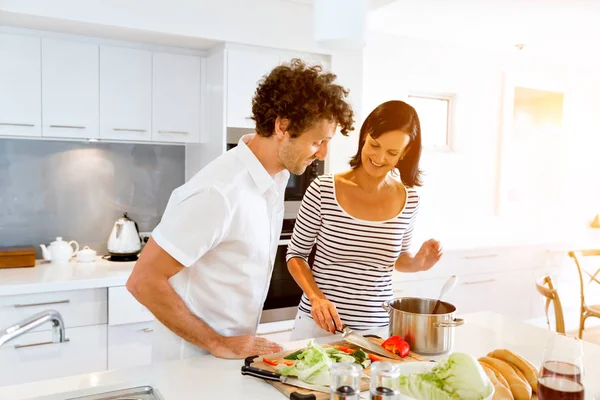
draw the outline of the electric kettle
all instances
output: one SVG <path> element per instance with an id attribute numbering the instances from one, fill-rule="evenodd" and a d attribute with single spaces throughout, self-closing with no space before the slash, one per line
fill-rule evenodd
<path id="1" fill-rule="evenodd" d="M 137 255 L 141 250 L 141 240 L 137 223 L 128 217 L 126 212 L 122 217 L 118 219 L 115 223 L 108 239 L 107 248 L 111 261 L 133 261 L 137 259 Z"/>

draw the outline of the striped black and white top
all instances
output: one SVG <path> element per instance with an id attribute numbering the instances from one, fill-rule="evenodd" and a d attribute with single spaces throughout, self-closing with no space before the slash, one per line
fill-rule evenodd
<path id="1" fill-rule="evenodd" d="M 355 218 L 350 215 L 339 205 L 335 193 L 334 177 L 330 174 L 317 177 L 308 188 L 302 202 L 296 221 L 292 238 L 287 251 L 287 261 L 294 257 L 299 257 L 307 260 L 313 245 L 317 245 L 312 271 L 315 281 L 328 300 L 335 304 L 342 321 L 352 329 L 363 330 L 384 327 L 389 324 L 389 316 L 382 306 L 383 301 L 393 299 L 392 274 L 395 263 L 399 255 L 409 250 L 415 219 L 419 204 L 419 197 L 415 189 L 407 188 L 407 201 L 402 211 L 394 218 L 384 221 L 368 221 Z M 303 295 L 298 308 L 307 314 L 311 313 L 311 304 L 307 297 Z"/>

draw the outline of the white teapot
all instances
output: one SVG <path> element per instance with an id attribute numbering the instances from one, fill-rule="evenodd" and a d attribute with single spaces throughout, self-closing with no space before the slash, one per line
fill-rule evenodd
<path id="1" fill-rule="evenodd" d="M 41 246 L 44 259 L 56 264 L 61 263 L 68 263 L 71 257 L 73 257 L 79 250 L 79 244 L 74 240 L 67 242 L 62 240 L 62 237 L 57 237 L 55 241 L 51 242 L 48 248 L 43 244 L 39 245 Z M 75 250 L 73 250 L 72 244 L 75 244 Z"/>

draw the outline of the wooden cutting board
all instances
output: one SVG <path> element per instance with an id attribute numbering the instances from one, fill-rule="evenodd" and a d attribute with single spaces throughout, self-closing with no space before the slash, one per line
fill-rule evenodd
<path id="1" fill-rule="evenodd" d="M 289 399 L 291 394 L 295 392 L 302 394 L 314 394 L 316 400 L 329 400 L 331 394 L 312 391 L 284 384 L 280 382 L 270 381 L 266 381 Z M 283 358 L 297 350 L 290 350 L 272 354 L 258 356 L 250 366 L 271 371 L 276 371 L 276 368 L 262 361 L 263 358 L 283 363 Z M 409 355 L 401 360 L 392 359 L 381 357 L 383 361 L 398 362 L 430 361 L 428 359 L 409 351 Z M 328 344 L 324 344 L 323 347 L 327 347 L 344 346 L 354 350 L 359 348 L 345 341 L 340 341 Z M 370 381 L 366 378 L 361 381 L 361 391 L 369 390 Z M 380 338 L 368 337 L 368 339 L 379 345 L 384 341 Z M 370 367 L 363 370 L 366 375 L 370 375 Z"/>
<path id="2" fill-rule="evenodd" d="M 30 267 L 34 267 L 36 262 L 35 257 L 35 249 L 32 247 L 0 247 L 0 268 L 11 268 Z"/>

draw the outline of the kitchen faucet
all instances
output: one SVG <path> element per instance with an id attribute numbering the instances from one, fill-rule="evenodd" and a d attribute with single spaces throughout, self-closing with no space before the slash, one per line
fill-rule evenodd
<path id="1" fill-rule="evenodd" d="M 47 322 L 51 322 L 52 324 L 53 337 L 52 342 L 57 343 L 61 343 L 66 341 L 65 336 L 65 329 L 63 320 L 60 313 L 54 310 L 47 310 L 32 316 L 27 319 L 7 328 L 4 330 L 0 330 L 0 346 L 13 339 Z"/>

